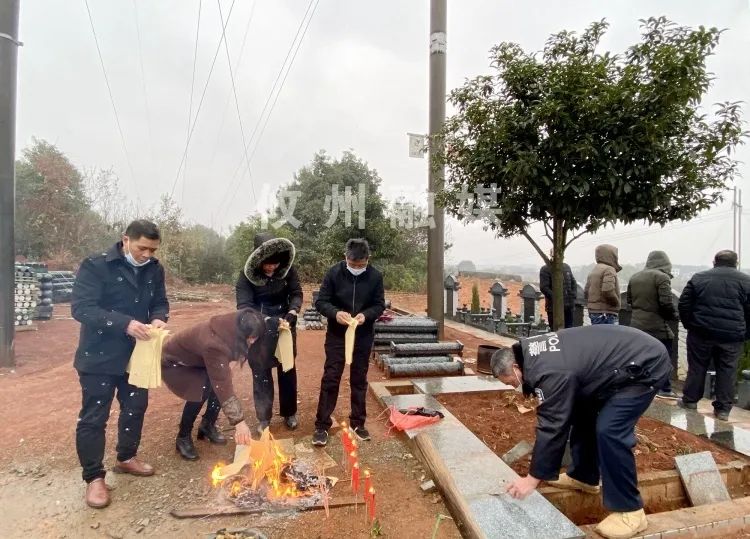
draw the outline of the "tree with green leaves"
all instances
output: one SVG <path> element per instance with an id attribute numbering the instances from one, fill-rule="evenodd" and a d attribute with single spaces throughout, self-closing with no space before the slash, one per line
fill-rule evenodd
<path id="1" fill-rule="evenodd" d="M 730 153 L 744 138 L 738 103 L 720 103 L 710 118 L 700 105 L 712 79 L 705 62 L 719 42 L 720 30 L 679 26 L 660 17 L 642 21 L 642 39 L 618 56 L 597 50 L 608 24 L 604 21 L 593 23 L 581 34 L 564 31 L 550 37 L 541 53 L 527 53 L 517 44 L 503 43 L 491 49 L 492 74 L 470 80 L 449 95 L 457 113 L 446 121 L 442 135 L 446 151 L 434 156 L 434 164 L 447 167 L 445 190 L 438 197 L 438 202 L 459 219 L 480 220 L 501 237 L 524 236 L 553 271 L 554 320 L 563 321 L 562 266 L 565 250 L 576 238 L 611 224 L 641 222 L 663 225 L 673 220 L 689 220 L 718 201 L 736 174 L 737 164 Z M 529 227 L 541 222 L 554 253 L 551 261 Z"/>
<path id="2" fill-rule="evenodd" d="M 481 308 L 478 284 L 474 283 L 472 287 L 471 308 L 471 313 L 479 313 Z"/>

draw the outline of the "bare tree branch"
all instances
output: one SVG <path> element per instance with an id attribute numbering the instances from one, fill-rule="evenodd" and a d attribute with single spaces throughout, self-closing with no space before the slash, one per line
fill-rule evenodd
<path id="1" fill-rule="evenodd" d="M 584 230 L 578 234 L 574 235 L 566 244 L 565 242 L 565 248 L 567 249 L 575 240 L 588 233 L 588 230 Z"/>
<path id="2" fill-rule="evenodd" d="M 550 259 L 544 252 L 535 240 L 530 236 L 526 230 L 522 230 L 521 233 L 532 245 L 545 262 L 545 264 L 550 264 Z"/>

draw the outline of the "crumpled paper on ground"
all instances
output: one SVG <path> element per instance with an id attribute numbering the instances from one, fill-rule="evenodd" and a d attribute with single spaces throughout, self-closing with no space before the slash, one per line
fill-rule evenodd
<path id="1" fill-rule="evenodd" d="M 130 359 L 127 370 L 130 373 L 128 381 L 131 385 L 145 389 L 161 387 L 162 383 L 161 368 L 162 348 L 164 343 L 170 334 L 169 330 L 162 328 L 157 328 L 151 327 L 149 331 L 150 335 L 150 340 L 136 340 L 136 344 Z"/>

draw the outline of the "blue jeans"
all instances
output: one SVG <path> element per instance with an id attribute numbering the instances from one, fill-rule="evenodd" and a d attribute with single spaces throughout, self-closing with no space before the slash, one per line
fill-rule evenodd
<path id="1" fill-rule="evenodd" d="M 609 313 L 589 313 L 590 320 L 592 325 L 608 324 L 613 325 L 618 325 L 618 315 Z"/>
<path id="2" fill-rule="evenodd" d="M 590 485 L 598 485 L 601 477 L 604 505 L 608 510 L 618 512 L 631 512 L 642 508 L 643 504 L 637 485 L 636 465 L 633 450 L 637 442 L 634 430 L 636 423 L 652 402 L 656 392 L 654 388 L 644 387 L 635 393 L 616 394 L 610 398 L 600 407 L 592 403 L 579 403 L 574 412 L 570 437 L 572 464 L 568 467 L 567 474 L 571 477 Z"/>

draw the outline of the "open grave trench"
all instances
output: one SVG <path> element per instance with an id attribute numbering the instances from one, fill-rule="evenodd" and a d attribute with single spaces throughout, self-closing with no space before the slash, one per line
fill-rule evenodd
<path id="1" fill-rule="evenodd" d="M 502 383 L 486 375 L 475 376 L 467 367 L 467 376 L 389 379 L 370 383 L 370 390 L 385 408 L 424 407 L 442 412 L 445 416 L 439 423 L 405 431 L 406 441 L 433 478 L 465 537 L 512 538 L 540 538 L 599 537 L 593 526 L 608 514 L 601 502 L 601 496 L 543 486 L 524 501 L 514 500 L 504 493 L 507 484 L 528 470 L 529 455 L 522 456 L 508 465 L 501 457 L 523 440 L 532 446 L 536 420 L 532 402 L 528 402 Z M 744 537 L 743 530 L 750 530 L 750 427 L 750 417 L 745 418 L 739 409 L 735 423 L 723 422 L 656 400 L 637 427 L 638 445 L 635 450 L 639 474 L 639 486 L 649 520 L 649 527 L 640 537 Z M 706 451 L 715 463 L 728 495 L 723 502 L 720 495 L 711 499 L 710 482 L 702 485 L 700 474 L 693 476 L 698 491 L 706 492 L 711 503 L 693 502 L 674 464 L 675 459 Z"/>

